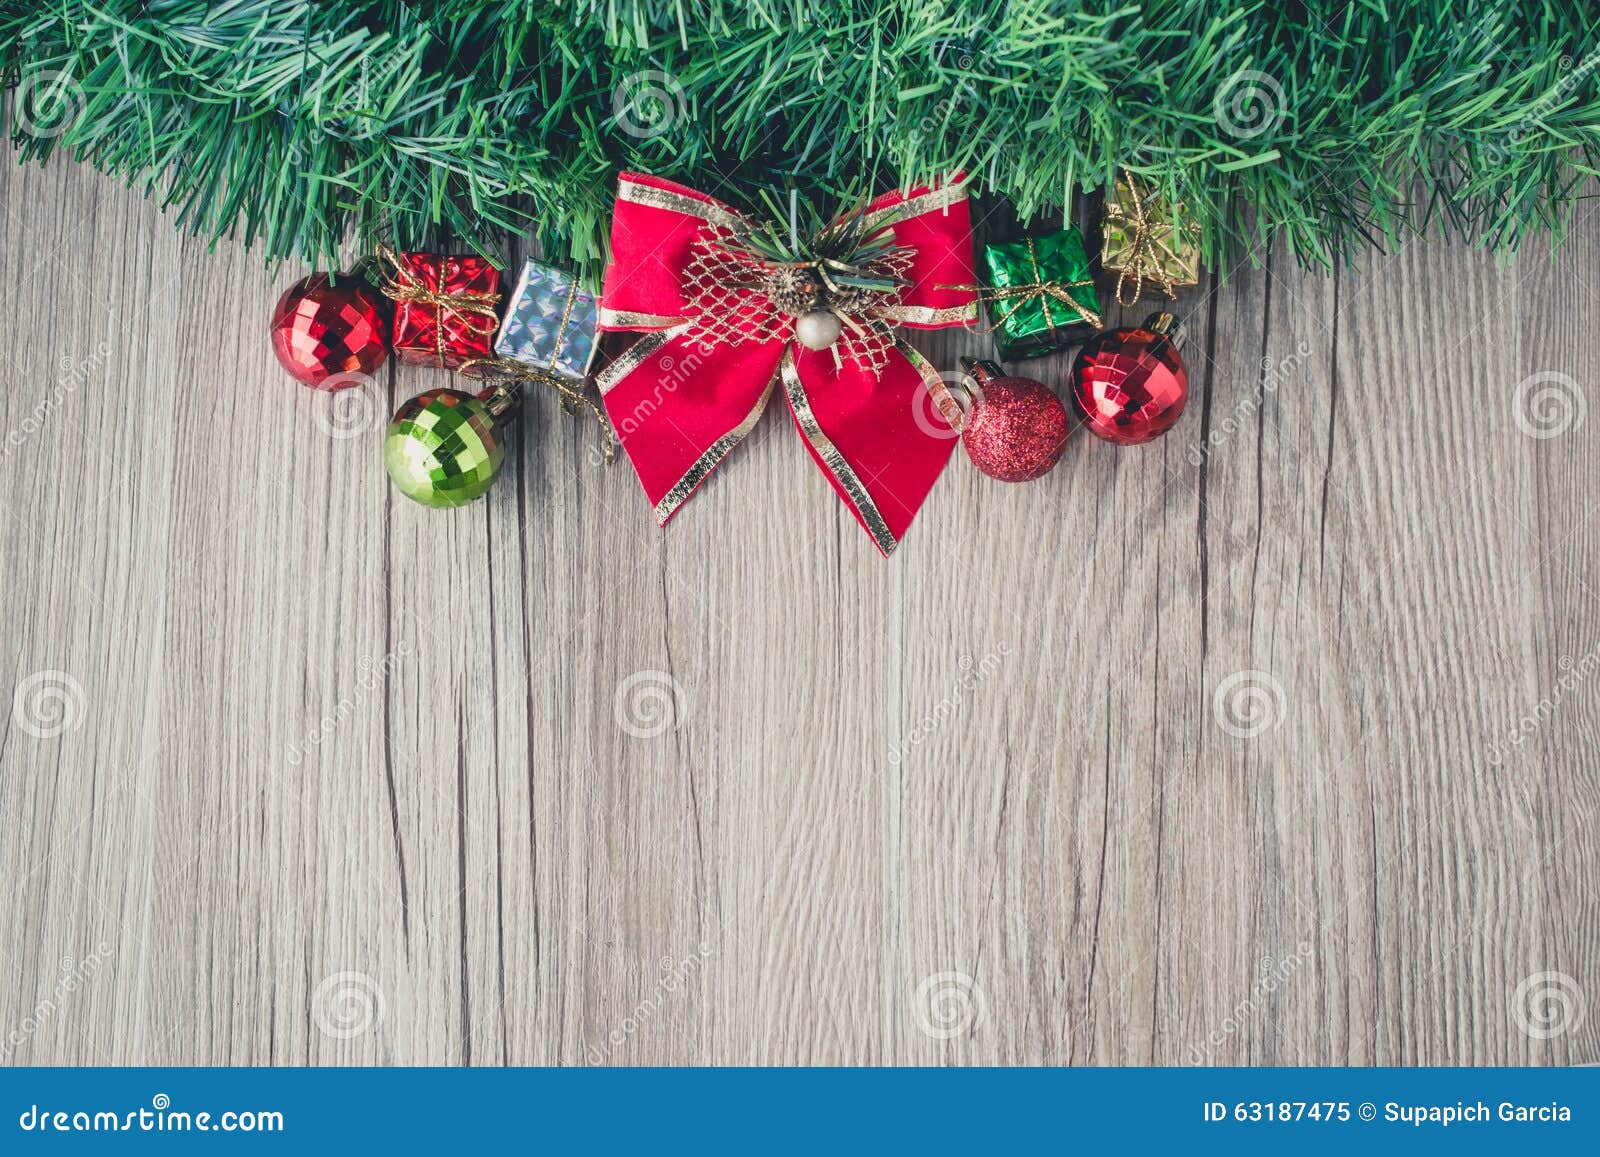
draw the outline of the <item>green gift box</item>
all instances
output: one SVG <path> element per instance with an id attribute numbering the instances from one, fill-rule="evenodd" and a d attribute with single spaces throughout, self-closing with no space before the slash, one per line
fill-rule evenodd
<path id="1" fill-rule="evenodd" d="M 1099 303 L 1082 237 L 1075 227 L 1038 237 L 985 246 L 984 256 L 986 286 L 979 295 L 985 301 L 1002 361 L 1009 361 L 1046 355 L 1077 343 L 1103 326 Z"/>

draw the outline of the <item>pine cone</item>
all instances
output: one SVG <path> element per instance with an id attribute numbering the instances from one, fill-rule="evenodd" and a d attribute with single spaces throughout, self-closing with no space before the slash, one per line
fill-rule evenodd
<path id="1" fill-rule="evenodd" d="M 773 271 L 766 280 L 762 291 L 781 313 L 798 316 L 820 305 L 823 293 L 820 281 L 814 272 L 806 268 L 782 267 Z"/>

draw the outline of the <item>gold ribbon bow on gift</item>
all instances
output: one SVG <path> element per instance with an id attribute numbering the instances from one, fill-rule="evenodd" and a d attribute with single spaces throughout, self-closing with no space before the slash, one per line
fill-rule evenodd
<path id="1" fill-rule="evenodd" d="M 1124 170 L 1118 186 L 1127 192 L 1127 197 L 1115 196 L 1104 207 L 1105 222 L 1122 226 L 1126 237 L 1126 255 L 1122 260 L 1115 295 L 1119 304 L 1127 308 L 1137 303 L 1145 280 L 1156 282 L 1168 298 L 1175 298 L 1175 282 L 1167 267 L 1169 259 L 1183 267 L 1190 258 L 1180 251 L 1197 241 L 1198 223 L 1192 221 L 1180 230 L 1178 220 L 1183 206 L 1174 207 L 1170 221 L 1153 216 L 1151 210 L 1161 202 L 1159 187 L 1145 193 L 1129 171 Z M 1133 297 L 1125 298 L 1125 286 L 1130 280 L 1133 285 Z"/>
<path id="2" fill-rule="evenodd" d="M 445 332 L 443 310 L 457 314 L 465 328 L 477 334 L 492 335 L 499 326 L 495 310 L 500 294 L 489 291 L 471 291 L 449 292 L 432 289 L 418 278 L 414 272 L 403 264 L 396 253 L 386 245 L 379 244 L 377 256 L 388 265 L 390 270 L 379 289 L 385 296 L 398 303 L 422 303 L 432 305 L 441 312 L 434 327 L 436 355 L 442 364 L 445 360 Z M 486 322 L 474 322 L 473 315 L 486 318 Z"/>

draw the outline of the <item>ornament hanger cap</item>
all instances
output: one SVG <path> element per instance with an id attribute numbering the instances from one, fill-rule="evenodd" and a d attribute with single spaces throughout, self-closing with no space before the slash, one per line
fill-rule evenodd
<path id="1" fill-rule="evenodd" d="M 994 380 L 1004 376 L 1004 372 L 999 364 L 987 359 L 978 359 L 964 356 L 959 359 L 959 363 L 965 373 L 974 379 L 981 388 Z"/>
<path id="2" fill-rule="evenodd" d="M 498 420 L 517 408 L 520 403 L 519 393 L 515 388 L 503 383 L 497 383 L 481 391 L 477 396 L 484 404 L 492 417 Z"/>
<path id="3" fill-rule="evenodd" d="M 1170 337 L 1175 339 L 1179 332 L 1180 322 L 1176 315 L 1167 311 L 1160 311 L 1150 315 L 1141 326 L 1148 331 Z"/>

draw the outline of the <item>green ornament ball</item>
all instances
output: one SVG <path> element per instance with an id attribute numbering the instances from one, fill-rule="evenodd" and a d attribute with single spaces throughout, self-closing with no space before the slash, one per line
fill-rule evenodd
<path id="1" fill-rule="evenodd" d="M 477 396 L 450 389 L 429 390 L 402 404 L 388 426 L 385 447 L 386 468 L 397 487 L 410 498 L 431 508 L 453 508 L 475 500 L 488 490 L 504 461 L 505 449 L 498 421 L 515 403 L 515 396 L 502 387 L 494 387 Z"/>

